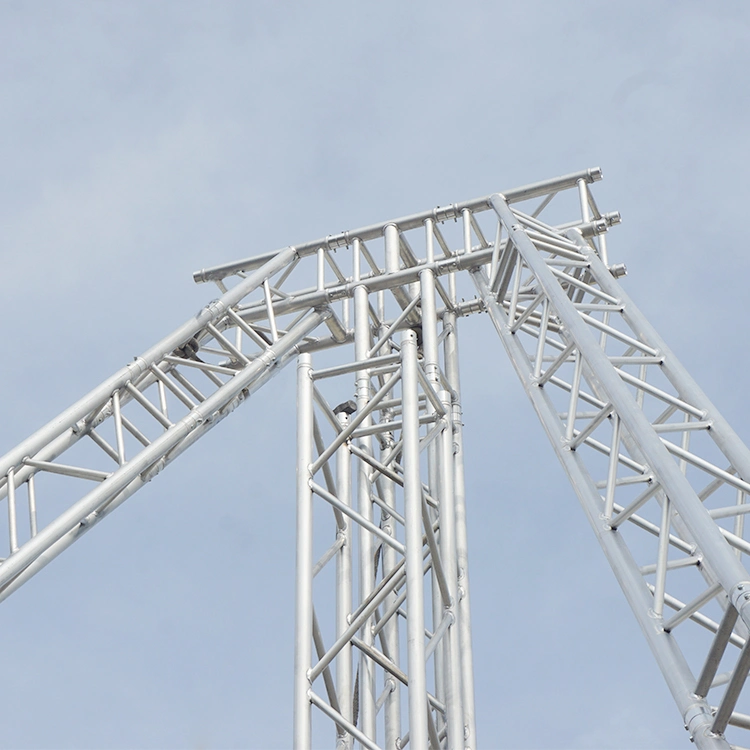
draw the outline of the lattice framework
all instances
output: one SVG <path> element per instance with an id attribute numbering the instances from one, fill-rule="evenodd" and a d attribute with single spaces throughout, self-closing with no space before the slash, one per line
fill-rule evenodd
<path id="1" fill-rule="evenodd" d="M 750 481 L 750 453 L 617 282 L 625 267 L 610 264 L 604 235 L 620 216 L 600 213 L 589 187 L 601 174 L 595 169 L 399 219 L 198 272 L 195 280 L 216 282 L 223 296 L 0 459 L 0 496 L 7 504 L 8 553 L 0 564 L 1 601 L 147 482 L 284 366 L 298 359 L 298 525 L 295 684 L 295 747 L 310 747 L 314 727 L 328 722 L 338 747 L 476 747 L 457 325 L 460 316 L 487 312 L 552 443 L 662 671 L 692 740 L 701 748 L 727 748 L 750 729 L 750 710 L 743 689 L 750 665 L 750 579 L 742 560 L 750 551 L 744 527 Z M 568 197 L 576 210 L 561 221 L 555 211 Z"/>

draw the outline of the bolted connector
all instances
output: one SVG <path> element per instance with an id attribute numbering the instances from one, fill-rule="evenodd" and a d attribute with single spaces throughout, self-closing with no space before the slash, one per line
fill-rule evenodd
<path id="1" fill-rule="evenodd" d="M 622 220 L 619 212 L 618 211 L 607 213 L 602 215 L 602 219 L 607 223 L 607 226 L 611 227 L 621 223 Z"/>
<path id="2" fill-rule="evenodd" d="M 606 220 L 603 218 L 586 223 L 580 225 L 579 229 L 583 237 L 586 238 L 602 234 L 608 231 L 609 226 Z"/>
<path id="3" fill-rule="evenodd" d="M 627 273 L 627 269 L 624 263 L 610 265 L 608 269 L 614 278 L 619 278 L 625 276 Z"/>

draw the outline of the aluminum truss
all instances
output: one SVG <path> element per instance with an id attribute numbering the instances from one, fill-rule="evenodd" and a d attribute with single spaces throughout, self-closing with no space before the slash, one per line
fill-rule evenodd
<path id="1" fill-rule="evenodd" d="M 620 217 L 600 212 L 589 188 L 601 171 L 591 170 L 364 228 L 196 273 L 196 281 L 215 281 L 223 296 L 0 459 L 0 498 L 7 502 L 8 556 L 0 562 L 1 601 L 109 513 L 290 361 L 298 361 L 297 568 L 294 716 L 295 748 L 311 747 L 313 729 L 329 724 L 331 741 L 341 748 L 475 748 L 475 730 L 457 318 L 487 312 L 578 496 L 680 710 L 691 739 L 700 748 L 730 748 L 750 729 L 750 707 L 743 688 L 750 666 L 750 577 L 741 561 L 750 548 L 743 529 L 750 484 L 750 453 L 623 291 L 617 279 L 625 267 L 609 264 L 604 234 Z"/>

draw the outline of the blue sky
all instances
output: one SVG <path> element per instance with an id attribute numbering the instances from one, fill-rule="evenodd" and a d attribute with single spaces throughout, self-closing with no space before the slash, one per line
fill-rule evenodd
<path id="1" fill-rule="evenodd" d="M 281 3 L 263 2 L 6 2 L 0 3 L 0 238 L 3 365 L 0 369 L 0 453 L 6 450 L 199 309 L 215 292 L 191 283 L 192 270 L 342 230 L 597 165 L 605 172 L 595 192 L 601 207 L 624 215 L 609 239 L 612 260 L 628 264 L 626 288 L 743 438 L 748 440 L 747 241 L 750 12 L 746 3 L 652 2 Z M 263 392 L 10 599 L 0 609 L 5 641 L 1 746 L 19 748 L 289 748 L 291 741 L 294 442 L 294 374 L 284 371 Z M 574 497 L 486 319 L 466 320 L 462 334 L 479 740 L 487 748 L 677 748 L 688 743 L 677 712 Z"/>

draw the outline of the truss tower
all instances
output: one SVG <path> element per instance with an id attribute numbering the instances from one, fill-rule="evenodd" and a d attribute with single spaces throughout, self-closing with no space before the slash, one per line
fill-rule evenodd
<path id="1" fill-rule="evenodd" d="M 4 599 L 123 502 L 284 367 L 297 361 L 297 553 L 294 685 L 294 747 L 305 750 L 323 730 L 336 748 L 476 748 L 469 573 L 464 474 L 458 332 L 461 316 L 487 314 L 550 440 L 673 696 L 691 740 L 703 750 L 750 746 L 750 706 L 743 688 L 750 666 L 750 577 L 742 561 L 750 552 L 744 526 L 750 482 L 750 453 L 626 294 L 618 281 L 626 269 L 609 261 L 605 237 L 620 215 L 600 212 L 590 189 L 602 172 L 589 170 L 347 232 L 197 272 L 196 282 L 215 282 L 222 296 L 0 459 L 0 497 L 6 504 L 7 555 L 0 563 L 0 600 Z"/>

